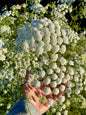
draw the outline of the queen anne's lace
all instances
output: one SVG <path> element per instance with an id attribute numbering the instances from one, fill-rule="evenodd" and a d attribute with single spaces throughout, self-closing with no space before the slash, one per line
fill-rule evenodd
<path id="1" fill-rule="evenodd" d="M 73 42 L 74 39 L 77 41 L 79 39 L 76 37 L 73 39 L 73 37 L 70 41 L 71 35 L 70 37 L 70 32 L 72 32 L 72 30 L 65 30 L 61 29 L 61 28 L 58 21 L 57 20 L 53 21 L 50 20 L 46 18 L 42 18 L 44 19 L 36 19 L 31 21 L 33 22 L 29 23 L 26 23 L 24 28 L 18 30 L 18 36 L 16 39 L 16 43 L 24 52 L 28 52 L 28 57 L 30 62 L 29 69 L 31 76 L 33 76 L 33 78 L 31 82 L 32 85 L 37 88 L 40 88 L 42 84 L 49 85 L 50 87 L 46 87 L 44 90 L 45 94 L 48 95 L 51 93 L 51 88 L 53 89 L 53 94 L 55 95 L 59 93 L 59 91 L 65 91 L 65 87 L 66 86 L 62 85 L 60 87 L 58 92 L 58 90 L 56 87 L 62 83 L 66 83 L 69 79 L 70 81 L 70 75 L 73 75 L 74 73 L 74 72 L 71 66 L 73 65 L 73 62 L 71 61 L 68 62 L 64 56 L 63 56 L 67 51 L 67 50 L 66 46 Z M 66 74 L 66 71 L 70 72 L 68 73 L 70 74 Z M 66 66 L 69 64 L 69 67 Z M 84 72 L 81 69 L 82 73 Z M 60 32 L 60 34 L 57 33 Z"/>

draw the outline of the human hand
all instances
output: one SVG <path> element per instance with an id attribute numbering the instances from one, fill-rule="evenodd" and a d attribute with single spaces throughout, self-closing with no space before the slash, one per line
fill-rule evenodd
<path id="1" fill-rule="evenodd" d="M 23 93 L 26 98 L 30 100 L 28 101 L 31 101 L 36 107 L 40 112 L 40 114 L 42 114 L 46 112 L 51 106 L 46 103 L 44 104 L 40 102 L 40 96 L 44 96 L 48 99 L 51 99 L 55 102 L 60 96 L 64 94 L 67 88 L 66 85 L 68 84 L 68 80 L 67 83 L 63 84 L 65 86 L 65 90 L 61 92 L 57 95 L 53 95 L 52 92 L 48 95 L 46 97 L 46 95 L 43 90 L 44 90 L 45 86 L 44 84 L 39 88 L 37 89 L 30 84 L 31 83 L 26 82 L 24 83 L 23 88 Z M 32 80 L 30 79 L 32 78 L 28 77 L 29 73 L 28 69 L 26 72 L 26 76 L 24 77 L 28 80 Z M 31 100 L 30 98 L 31 96 Z"/>

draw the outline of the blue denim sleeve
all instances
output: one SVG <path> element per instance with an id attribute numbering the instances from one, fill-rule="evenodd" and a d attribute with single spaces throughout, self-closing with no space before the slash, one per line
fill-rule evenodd
<path id="1" fill-rule="evenodd" d="M 9 112 L 7 115 L 41 115 L 38 109 L 28 100 L 26 104 L 25 102 L 25 98 L 23 96 L 15 105 Z"/>

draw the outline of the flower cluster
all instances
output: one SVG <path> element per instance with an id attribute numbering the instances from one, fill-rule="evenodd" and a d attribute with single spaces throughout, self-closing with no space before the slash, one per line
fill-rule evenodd
<path id="1" fill-rule="evenodd" d="M 70 78 L 71 75 L 74 75 L 74 71 L 72 67 L 70 67 L 74 63 L 71 61 L 69 61 L 69 66 L 68 68 L 68 61 L 63 56 L 67 50 L 66 46 L 75 41 L 75 44 L 79 39 L 79 37 L 71 30 L 65 29 L 67 30 L 61 29 L 61 28 L 57 20 L 53 21 L 50 20 L 46 18 L 42 18 L 44 19 L 36 19 L 31 21 L 33 22 L 29 23 L 26 23 L 24 28 L 18 30 L 18 36 L 16 39 L 16 43 L 23 52 L 28 52 L 28 57 L 30 61 L 29 67 L 30 75 L 33 79 L 31 83 L 35 88 L 40 88 L 43 83 L 51 86 L 48 88 L 47 86 L 44 90 L 45 94 L 48 95 L 51 93 L 51 88 L 53 88 L 53 94 L 57 95 L 60 91 L 64 91 L 65 89 L 64 85 L 61 85 L 59 89 L 56 89 L 56 87 L 62 83 L 66 83 Z M 71 32 L 73 33 L 73 37 L 71 36 Z M 65 73 L 68 71 L 68 74 Z M 40 80 L 41 77 L 41 82 Z"/>
<path id="2" fill-rule="evenodd" d="M 29 4 L 32 6 L 34 4 L 40 3 L 42 1 L 40 0 L 33 0 L 29 1 Z"/>
<path id="3" fill-rule="evenodd" d="M 0 39 L 0 61 L 4 61 L 6 58 L 5 54 L 7 53 L 7 46 L 5 41 L 2 37 L 2 39 Z"/>
<path id="4" fill-rule="evenodd" d="M 57 3 L 66 3 L 71 4 L 76 0 L 57 0 Z"/>
<path id="5" fill-rule="evenodd" d="M 40 13 L 44 14 L 45 12 L 45 6 L 44 8 L 41 4 L 37 3 L 39 4 L 34 4 L 31 6 L 30 7 L 31 10 L 36 14 L 42 14 Z"/>
<path id="6" fill-rule="evenodd" d="M 64 114 L 62 115 L 80 114 L 84 115 L 84 113 L 86 106 L 86 101 L 85 97 L 86 93 L 86 55 L 85 51 L 82 55 L 79 55 L 81 50 L 76 50 L 77 46 L 81 47 L 81 44 L 76 42 L 81 42 L 78 40 L 82 39 L 82 44 L 86 44 L 83 41 L 85 37 L 86 33 L 85 31 L 78 36 L 77 32 L 74 32 L 74 30 L 71 30 L 64 15 L 64 11 L 70 8 L 67 5 L 67 0 L 65 5 L 60 4 L 62 5 L 55 6 L 52 10 L 50 12 L 47 5 L 47 10 L 48 12 L 45 11 L 46 8 L 39 4 L 40 1 L 36 0 L 35 1 L 33 0 L 31 6 L 27 8 L 27 4 L 18 5 L 14 5 L 14 6 L 10 8 L 13 9 L 9 11 L 5 11 L 1 16 L 0 14 L 0 36 L 1 34 L 0 43 L 0 97 L 0 106 L 2 109 L 0 111 L 1 114 L 8 113 L 8 112 L 22 96 L 22 86 L 24 82 L 26 69 L 30 71 L 31 82 L 30 82 L 33 86 L 37 88 L 41 87 L 42 84 L 45 84 L 44 92 L 46 96 L 52 93 L 57 96 L 60 92 L 65 90 L 64 84 L 69 80 L 70 80 L 67 86 L 67 89 L 65 94 L 58 99 L 54 104 L 52 99 L 45 100 L 47 99 L 45 97 L 41 97 L 41 102 L 42 100 L 44 104 L 47 101 L 48 104 L 53 106 L 44 114 L 54 114 L 59 115 Z M 29 12 L 31 7 L 33 7 L 34 5 L 34 9 L 33 12 Z M 44 12 L 47 18 L 43 17 Z M 22 8 L 24 11 L 23 13 L 21 10 Z M 16 40 L 16 47 L 15 44 L 15 38 Z M 85 49 L 86 49 L 85 45 L 83 45 Z M 18 29 L 18 33 L 17 35 L 17 31 Z M 49 15 L 47 14 L 46 13 L 49 13 Z M 31 20 L 34 19 L 36 20 Z M 9 98 L 9 103 L 8 101 Z"/>
<path id="7" fill-rule="evenodd" d="M 0 26 L 0 33 L 5 34 L 10 34 L 11 32 L 11 30 L 9 26 L 3 25 L 5 26 Z"/>

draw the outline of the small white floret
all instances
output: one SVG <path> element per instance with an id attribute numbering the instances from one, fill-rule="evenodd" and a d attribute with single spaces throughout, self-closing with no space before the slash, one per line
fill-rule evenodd
<path id="1" fill-rule="evenodd" d="M 59 89 L 58 88 L 54 88 L 53 90 L 53 94 L 56 95 L 60 94 L 59 93 Z"/>
<path id="2" fill-rule="evenodd" d="M 51 83 L 51 80 L 48 76 L 47 78 L 43 80 L 43 82 L 46 86 L 47 85 Z"/>
<path id="3" fill-rule="evenodd" d="M 45 87 L 44 89 L 44 93 L 47 95 L 49 95 L 51 93 L 51 89 L 49 87 Z"/>
<path id="4" fill-rule="evenodd" d="M 65 86 L 63 85 L 62 84 L 59 88 L 60 91 L 64 91 L 65 90 Z"/>
<path id="5" fill-rule="evenodd" d="M 51 78 L 52 80 L 56 80 L 58 78 L 57 74 L 52 74 Z"/>
<path id="6" fill-rule="evenodd" d="M 54 88 L 57 86 L 57 82 L 56 81 L 52 81 L 50 84 L 51 87 Z"/>

